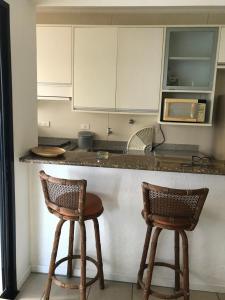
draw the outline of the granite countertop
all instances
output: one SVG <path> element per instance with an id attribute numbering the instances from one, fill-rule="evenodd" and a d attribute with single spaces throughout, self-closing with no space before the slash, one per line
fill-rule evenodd
<path id="1" fill-rule="evenodd" d="M 76 151 L 67 151 L 61 156 L 57 158 L 46 158 L 37 156 L 31 153 L 20 158 L 20 162 L 30 163 L 49 164 L 64 165 L 85 166 L 94 167 L 117 168 L 124 169 L 147 170 L 153 171 L 172 172 L 189 173 L 204 174 L 221 175 L 225 175 L 225 161 L 212 160 L 207 165 L 201 164 L 192 165 L 191 160 L 187 157 L 178 156 L 175 151 L 173 156 L 164 154 L 159 156 L 159 154 L 155 155 L 151 153 L 143 155 L 133 154 L 117 154 L 109 153 L 108 159 L 98 159 L 96 152 L 89 152 L 74 150 Z"/>

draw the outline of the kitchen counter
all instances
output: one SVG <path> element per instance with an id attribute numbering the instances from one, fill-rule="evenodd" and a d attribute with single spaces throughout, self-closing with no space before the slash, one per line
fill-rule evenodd
<path id="1" fill-rule="evenodd" d="M 59 165 L 84 166 L 93 167 L 112 168 L 125 169 L 144 170 L 155 171 L 172 172 L 189 173 L 204 174 L 221 175 L 225 175 L 225 161 L 221 161 L 213 160 L 207 165 L 201 164 L 192 165 L 191 160 L 186 157 L 180 157 L 175 151 L 173 156 L 164 154 L 163 155 L 157 154 L 156 156 L 152 153 L 144 155 L 134 154 L 115 154 L 109 153 L 108 159 L 97 159 L 97 155 L 96 152 L 74 151 L 66 151 L 66 153 L 60 157 L 56 158 L 45 158 L 37 156 L 31 153 L 20 158 L 21 162 L 29 163 L 52 164 Z"/>

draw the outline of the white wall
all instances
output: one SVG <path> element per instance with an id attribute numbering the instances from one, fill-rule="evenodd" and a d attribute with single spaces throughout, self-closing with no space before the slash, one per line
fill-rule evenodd
<path id="1" fill-rule="evenodd" d="M 28 169 L 26 165 L 19 163 L 18 158 L 26 152 L 31 147 L 36 144 L 37 138 L 37 125 L 36 88 L 36 65 L 35 18 L 35 7 L 33 2 L 29 0 L 7 0 L 10 5 L 11 33 L 12 78 L 13 100 L 14 143 L 15 159 L 15 184 L 16 206 L 16 223 L 17 245 L 17 271 L 18 287 L 20 287 L 24 280 L 28 275 L 30 271 L 30 248 L 29 225 L 28 176 Z"/>

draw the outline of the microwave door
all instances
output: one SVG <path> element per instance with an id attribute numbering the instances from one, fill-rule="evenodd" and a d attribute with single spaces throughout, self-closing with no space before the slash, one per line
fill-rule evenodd
<path id="1" fill-rule="evenodd" d="M 167 121 L 182 122 L 197 122 L 197 103 L 195 103 L 188 101 L 172 101 L 174 102 L 170 101 L 164 103 L 164 111 L 163 120 Z"/>

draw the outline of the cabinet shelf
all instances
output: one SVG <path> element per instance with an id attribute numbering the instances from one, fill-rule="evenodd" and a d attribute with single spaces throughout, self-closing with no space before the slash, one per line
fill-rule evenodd
<path id="1" fill-rule="evenodd" d="M 224 70 L 225 69 L 225 65 L 223 64 L 224 65 L 217 64 L 217 69 L 223 69 Z"/>
<path id="2" fill-rule="evenodd" d="M 211 57 L 187 57 L 175 56 L 171 56 L 170 55 L 169 60 L 173 60 L 188 61 L 210 61 L 211 59 Z"/>
<path id="3" fill-rule="evenodd" d="M 166 125 L 183 126 L 187 126 L 208 127 L 212 126 L 212 123 L 197 123 L 181 122 L 171 122 L 159 121 L 159 124 Z"/>
<path id="4" fill-rule="evenodd" d="M 209 94 L 213 93 L 213 91 L 207 90 L 198 90 L 182 89 L 184 90 L 180 89 L 179 90 L 177 89 L 163 89 L 162 92 L 173 93 L 198 93 L 196 94 L 202 93 Z"/>
<path id="5" fill-rule="evenodd" d="M 39 101 L 71 101 L 71 97 L 55 96 L 38 96 L 37 99 Z"/>

